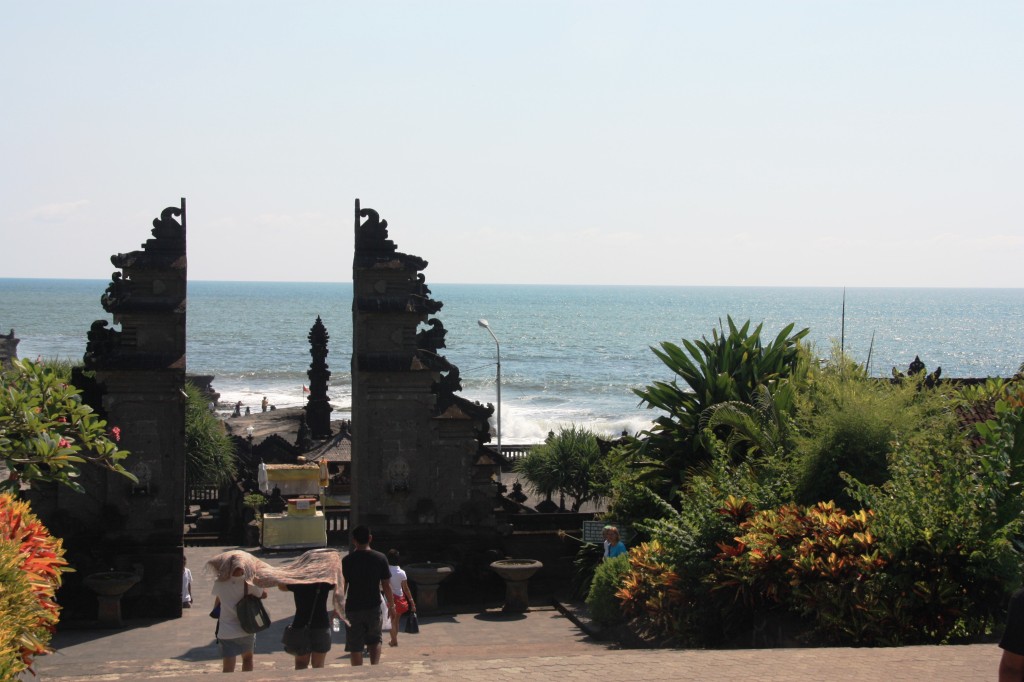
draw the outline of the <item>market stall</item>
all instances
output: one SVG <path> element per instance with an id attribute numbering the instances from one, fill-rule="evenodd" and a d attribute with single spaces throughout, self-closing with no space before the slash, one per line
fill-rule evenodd
<path id="1" fill-rule="evenodd" d="M 316 463 L 289 465 L 261 465 L 260 484 L 271 496 L 271 500 L 278 500 L 282 506 L 265 512 L 262 517 L 261 544 L 265 549 L 288 549 L 322 547 L 327 546 L 327 526 L 323 512 L 318 506 L 321 478 L 321 469 Z"/>

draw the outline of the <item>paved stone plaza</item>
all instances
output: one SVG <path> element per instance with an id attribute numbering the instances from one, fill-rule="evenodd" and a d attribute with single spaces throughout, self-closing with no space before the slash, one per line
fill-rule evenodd
<path id="1" fill-rule="evenodd" d="M 234 673 L 245 680 L 321 680 L 433 678 L 487 682 L 539 679 L 559 681 L 608 679 L 669 680 L 812 680 L 917 681 L 994 680 L 1000 652 L 994 644 L 940 647 L 874 648 L 825 648 L 715 651 L 623 650 L 593 639 L 552 606 L 534 607 L 529 613 L 511 618 L 495 610 L 422 617 L 419 635 L 399 635 L 399 648 L 384 647 L 380 666 L 351 669 L 338 636 L 322 670 L 295 671 L 279 640 L 294 611 L 290 594 L 272 589 L 267 604 L 275 625 L 258 635 L 254 673 Z M 196 579 L 192 590 L 197 604 L 180 619 L 164 621 L 130 621 L 123 630 L 66 630 L 54 637 L 55 654 L 37 659 L 38 680 L 162 680 L 181 681 L 205 679 L 220 674 L 220 660 L 213 634 L 215 622 L 209 618 L 211 579 L 201 570 L 205 560 L 223 548 L 187 548 L 188 562 Z M 269 563 L 286 563 L 298 553 L 272 554 Z"/>

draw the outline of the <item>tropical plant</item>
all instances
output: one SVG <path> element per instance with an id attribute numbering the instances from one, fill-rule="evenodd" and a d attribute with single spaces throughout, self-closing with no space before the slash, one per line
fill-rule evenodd
<path id="1" fill-rule="evenodd" d="M 631 619 L 634 630 L 643 637 L 654 640 L 678 640 L 680 633 L 680 620 L 687 604 L 686 595 L 681 586 L 680 576 L 675 572 L 663 546 L 658 540 L 652 540 L 632 548 L 628 554 L 629 569 L 620 579 L 620 586 L 615 595 L 622 605 L 622 612 L 627 619 Z"/>
<path id="2" fill-rule="evenodd" d="M 949 391 L 944 388 L 921 389 L 922 375 L 899 383 L 883 382 L 867 377 L 858 365 L 836 351 L 828 364 L 813 375 L 813 379 L 798 396 L 792 442 L 792 458 L 797 469 L 796 502 L 808 505 L 832 499 L 845 508 L 853 508 L 854 502 L 847 493 L 840 474 L 845 473 L 866 484 L 880 485 L 889 478 L 887 459 L 894 445 L 924 431 L 940 434 L 951 443 L 958 438 L 956 420 L 949 403 Z"/>
<path id="3" fill-rule="evenodd" d="M 601 488 L 611 479 L 609 465 L 600 448 L 593 432 L 583 427 L 572 425 L 562 427 L 542 444 L 531 448 L 525 457 L 516 462 L 514 471 L 522 476 L 538 494 L 550 496 L 556 492 L 571 499 L 571 511 L 578 512 L 584 503 L 599 497 Z M 564 509 L 564 502 L 560 506 Z"/>
<path id="4" fill-rule="evenodd" d="M 53 537 L 29 510 L 28 504 L 3 493 L 0 497 L 0 680 L 18 679 L 21 672 L 31 666 L 34 657 L 47 652 L 51 635 L 58 621 L 59 607 L 54 598 L 63 573 L 70 570 L 66 565 L 61 540 Z"/>
<path id="5" fill-rule="evenodd" d="M 683 340 L 681 346 L 666 341 L 652 351 L 676 376 L 671 382 L 661 381 L 634 391 L 647 408 L 666 412 L 654 420 L 654 425 L 636 440 L 630 454 L 633 465 L 645 471 L 644 480 L 650 481 L 665 498 L 672 499 L 677 494 L 689 469 L 710 459 L 708 441 L 703 433 L 701 418 L 705 411 L 715 405 L 732 401 L 751 403 L 759 386 L 776 387 L 787 378 L 800 380 L 809 367 L 809 358 L 799 342 L 810 332 L 807 328 L 793 334 L 794 324 L 787 325 L 768 344 L 762 341 L 760 324 L 751 331 L 749 320 L 739 327 L 727 316 L 728 329 L 712 330 L 712 337 L 693 341 Z"/>
<path id="6" fill-rule="evenodd" d="M 11 369 L 0 374 L 0 458 L 11 474 L 8 480 L 0 482 L 0 490 L 17 491 L 21 482 L 55 482 L 66 485 L 79 492 L 85 492 L 77 480 L 80 464 L 98 465 L 135 480 L 120 462 L 130 453 L 117 447 L 121 429 L 115 426 L 108 429 L 106 421 L 99 418 L 90 406 L 82 401 L 79 390 L 68 383 L 60 368 L 52 369 L 43 364 L 22 359 L 13 361 Z"/>
<path id="7" fill-rule="evenodd" d="M 905 639 L 908 643 L 961 641 L 986 631 L 1001 617 L 1009 589 L 1020 584 L 1024 499 L 1024 406 L 1003 400 L 996 402 L 996 417 L 974 427 L 982 442 L 973 448 L 965 441 L 953 446 L 941 432 L 919 432 L 906 442 L 898 442 L 889 456 L 888 468 L 891 478 L 882 485 L 869 485 L 845 475 L 852 497 L 875 512 L 874 532 L 883 551 L 892 557 L 888 567 L 889 594 L 900 598 L 898 614 L 904 624 L 902 630 L 914 633 Z"/>
<path id="8" fill-rule="evenodd" d="M 205 484 L 222 485 L 232 482 L 237 472 L 237 467 L 233 443 L 224 430 L 223 424 L 209 409 L 208 402 L 192 383 L 187 383 L 185 388 L 188 398 L 186 406 L 185 425 L 186 479 L 187 485 Z"/>
<path id="9" fill-rule="evenodd" d="M 622 579 L 630 570 L 630 564 L 628 554 L 624 554 L 603 561 L 596 567 L 586 600 L 592 618 L 598 625 L 609 626 L 623 622 L 625 618 L 621 605 L 616 595 L 622 585 Z"/>

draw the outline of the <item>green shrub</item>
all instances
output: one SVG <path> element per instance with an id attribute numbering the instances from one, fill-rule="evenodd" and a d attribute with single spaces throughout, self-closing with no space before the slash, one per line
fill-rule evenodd
<path id="1" fill-rule="evenodd" d="M 233 443 L 224 430 L 223 423 L 209 410 L 208 402 L 193 384 L 187 382 L 186 389 L 187 399 L 185 421 L 186 479 L 188 485 L 203 484 L 223 485 L 231 482 L 236 475 L 237 467 Z"/>
<path id="2" fill-rule="evenodd" d="M 586 602 L 590 610 L 590 614 L 594 621 L 600 625 L 607 626 L 619 624 L 625 620 L 620 601 L 615 595 L 622 586 L 622 580 L 630 568 L 628 555 L 624 554 L 601 562 L 595 569 L 588 596 Z"/>
<path id="3" fill-rule="evenodd" d="M 16 500 L 8 494 L 0 494 L 0 679 L 6 680 L 15 679 L 20 672 L 30 667 L 34 657 L 47 652 L 50 638 L 59 618 L 59 607 L 53 598 L 61 582 L 61 574 L 67 570 L 61 541 L 53 537 L 30 511 L 27 503 Z"/>

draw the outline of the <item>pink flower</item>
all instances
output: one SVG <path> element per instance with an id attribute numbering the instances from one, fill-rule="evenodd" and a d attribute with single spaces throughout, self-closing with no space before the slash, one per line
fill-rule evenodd
<path id="1" fill-rule="evenodd" d="M 111 433 L 114 438 L 115 442 L 120 442 L 121 430 L 118 426 L 115 426 L 111 429 Z"/>
<path id="2" fill-rule="evenodd" d="M 59 423 L 67 423 L 67 418 L 63 416 L 59 416 L 56 421 Z"/>
<path id="3" fill-rule="evenodd" d="M 61 438 L 58 444 L 58 447 L 62 448 L 66 448 L 70 445 L 68 441 L 64 438 Z"/>

